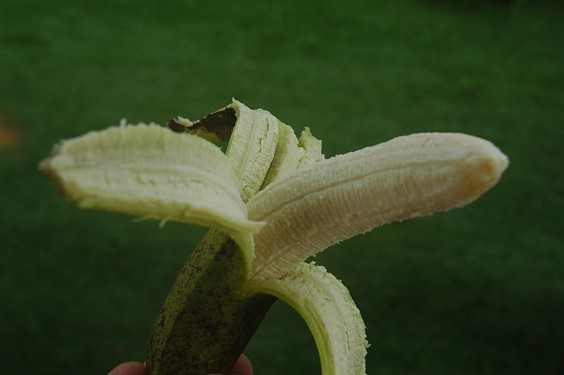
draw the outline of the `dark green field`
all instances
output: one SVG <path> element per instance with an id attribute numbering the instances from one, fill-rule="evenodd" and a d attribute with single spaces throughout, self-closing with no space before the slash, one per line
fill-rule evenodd
<path id="1" fill-rule="evenodd" d="M 194 119 L 227 105 L 233 96 L 253 108 L 265 108 L 298 130 L 308 125 L 323 142 L 327 157 L 414 132 L 436 131 L 465 132 L 492 140 L 511 158 L 511 164 L 498 186 L 473 205 L 449 213 L 383 227 L 328 250 L 316 258 L 348 286 L 364 316 L 371 345 L 367 359 L 368 374 L 564 374 L 564 6 L 548 2 L 394 0 L 370 1 L 176 1 L 162 2 L 138 1 L 2 0 L 0 8 L 0 370 L 4 374 L 104 374 L 122 360 L 143 360 L 152 325 L 174 277 L 205 229 L 171 223 L 159 230 L 157 222 L 137 222 L 124 215 L 79 210 L 62 198 L 36 167 L 58 140 L 118 124 L 121 119 L 163 123 L 177 114 Z M 257 374 L 319 374 L 319 364 L 311 336 L 299 317 L 282 303 L 277 303 L 247 348 Z"/>

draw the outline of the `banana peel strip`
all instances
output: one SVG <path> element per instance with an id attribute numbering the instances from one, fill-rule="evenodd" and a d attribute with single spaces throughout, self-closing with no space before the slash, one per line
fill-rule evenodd
<path id="1" fill-rule="evenodd" d="M 248 246 L 248 240 L 242 240 L 243 234 L 257 232 L 264 224 L 248 220 L 246 207 L 240 196 L 237 181 L 230 162 L 217 146 L 199 137 L 188 134 L 176 134 L 161 126 L 140 124 L 135 126 L 115 127 L 100 131 L 92 132 L 80 137 L 65 141 L 56 146 L 52 156 L 41 163 L 40 168 L 51 176 L 67 197 L 75 201 L 82 208 L 97 209 L 120 212 L 165 221 L 170 220 L 217 228 L 231 235 Z"/>
<path id="2" fill-rule="evenodd" d="M 324 375 L 352 375 L 365 374 L 365 357 L 368 344 L 366 340 L 365 326 L 359 310 L 352 299 L 346 287 L 323 267 L 301 262 L 296 268 L 279 279 L 258 280 L 248 286 L 247 293 L 260 293 L 272 295 L 287 303 L 299 313 L 308 326 L 313 336 L 318 350 L 321 363 L 321 370 Z"/>
<path id="3" fill-rule="evenodd" d="M 292 127 L 279 121 L 279 139 L 274 156 L 269 169 L 262 186 L 261 190 L 271 183 L 278 179 L 293 174 L 299 169 L 309 164 L 324 160 L 324 156 L 321 150 L 322 142 L 311 134 L 310 129 L 306 127 L 302 132 L 298 140 Z"/>
<path id="4" fill-rule="evenodd" d="M 234 99 L 232 106 L 236 110 L 237 121 L 233 129 L 226 153 L 233 166 L 240 189 L 242 200 L 246 202 L 259 191 L 267 174 L 274 157 L 279 138 L 279 120 L 266 110 L 252 110 Z"/>

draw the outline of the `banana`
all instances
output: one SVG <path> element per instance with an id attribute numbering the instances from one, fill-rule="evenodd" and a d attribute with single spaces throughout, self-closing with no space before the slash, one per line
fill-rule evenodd
<path id="1" fill-rule="evenodd" d="M 90 133 L 56 144 L 50 157 L 40 163 L 40 169 L 49 175 L 64 194 L 83 208 L 109 210 L 165 221 L 171 220 L 207 226 L 211 228 L 188 258 L 163 305 L 151 336 L 146 361 L 148 374 L 195 374 L 228 373 L 275 300 L 285 301 L 303 317 L 313 336 L 318 349 L 323 375 L 364 374 L 367 344 L 364 322 L 346 287 L 322 267 L 305 261 L 311 256 L 339 242 L 385 224 L 444 211 L 470 203 L 495 185 L 508 165 L 508 159 L 496 146 L 480 138 L 458 133 L 423 133 L 399 137 L 385 143 L 326 159 L 322 152 L 321 142 L 306 128 L 298 138 L 291 127 L 264 110 L 252 110 L 234 99 L 231 104 L 194 123 L 181 117 L 169 121 L 170 130 L 153 124 L 127 125 Z M 214 142 L 229 141 L 225 154 Z"/>
<path id="2" fill-rule="evenodd" d="M 507 158 L 490 142 L 468 135 L 452 133 L 426 133 L 400 137 L 382 144 L 315 163 L 301 169 L 298 176 L 290 175 L 265 188 L 248 203 L 249 219 L 267 224 L 254 236 L 256 257 L 249 278 L 278 278 L 290 270 L 299 262 L 334 244 L 384 224 L 430 214 L 467 204 L 496 184 L 507 163 Z"/>

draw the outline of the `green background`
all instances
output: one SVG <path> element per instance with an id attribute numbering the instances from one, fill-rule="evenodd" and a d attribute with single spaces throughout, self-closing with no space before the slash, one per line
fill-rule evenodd
<path id="1" fill-rule="evenodd" d="M 381 0 L 377 1 L 115 1 L 3 0 L 0 4 L 0 118 L 4 125 L 21 134 L 20 143 L 0 149 L 0 372 L 7 374 L 104 374 L 121 360 L 142 360 L 154 319 L 178 270 L 203 232 L 202 228 L 170 223 L 160 230 L 157 222 L 135 222 L 126 215 L 83 211 L 62 199 L 36 166 L 58 140 L 120 123 L 120 119 L 161 122 L 178 115 L 196 119 L 229 103 L 233 96 L 253 108 L 265 108 L 298 130 L 307 125 L 324 143 L 325 155 L 332 156 L 414 132 L 437 131 L 466 132 L 495 142 L 512 161 L 500 184 L 473 205 L 445 214 L 386 226 L 331 248 L 316 258 L 348 286 L 366 321 L 371 348 L 367 357 L 368 374 L 564 374 L 564 179 L 562 173 L 564 158 L 564 7 L 551 2 Z M 246 350 L 254 363 L 256 374 L 307 374 L 320 372 L 312 337 L 298 316 L 280 302 L 276 304 Z"/>

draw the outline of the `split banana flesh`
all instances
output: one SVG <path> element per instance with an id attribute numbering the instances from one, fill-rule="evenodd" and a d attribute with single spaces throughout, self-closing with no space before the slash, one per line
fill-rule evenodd
<path id="1" fill-rule="evenodd" d="M 234 99 L 231 104 L 194 123 L 184 118 L 169 120 L 169 129 L 152 124 L 129 125 L 111 128 L 61 142 L 40 166 L 67 196 L 81 207 L 114 211 L 165 221 L 171 220 L 207 226 L 211 228 L 190 256 L 167 297 L 152 334 L 147 354 L 148 374 L 202 374 L 228 373 L 273 302 L 279 299 L 293 307 L 305 320 L 318 348 L 322 371 L 324 375 L 364 374 L 367 343 L 362 317 L 345 286 L 322 267 L 305 261 L 313 255 L 339 242 L 384 224 L 443 211 L 470 203 L 496 184 L 508 164 L 508 158 L 488 141 L 468 135 L 453 133 L 422 133 L 397 138 L 382 144 L 326 159 L 321 150 L 321 142 L 306 128 L 298 138 L 292 129 L 265 110 L 252 110 Z M 229 140 L 225 154 L 215 143 Z"/>

